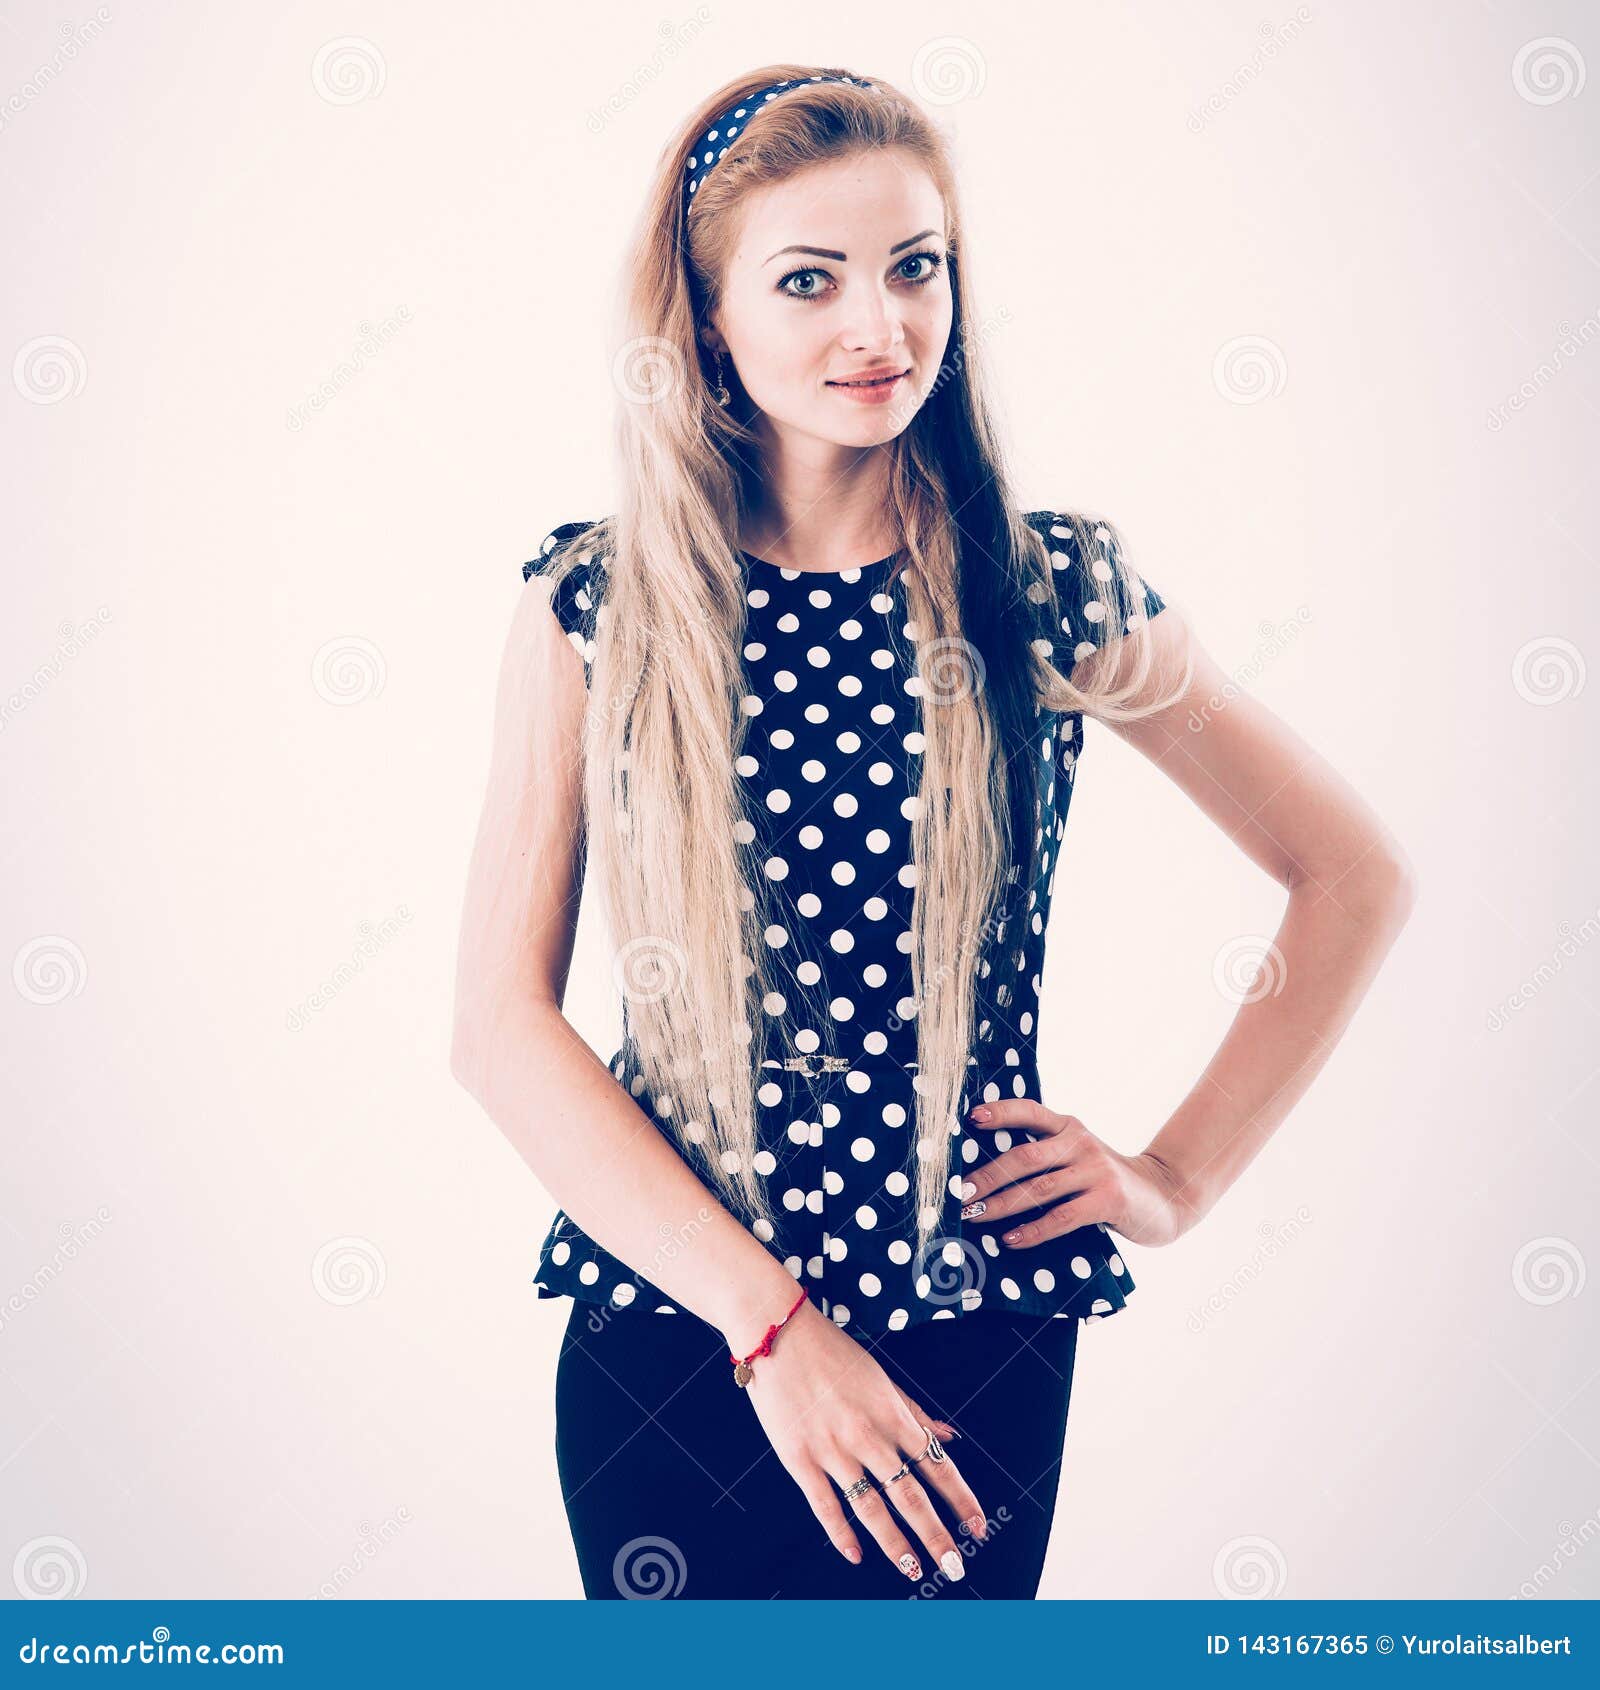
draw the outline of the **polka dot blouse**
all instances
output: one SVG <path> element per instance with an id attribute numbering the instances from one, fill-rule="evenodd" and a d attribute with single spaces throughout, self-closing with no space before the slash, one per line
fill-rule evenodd
<path id="1" fill-rule="evenodd" d="M 1020 1250 L 998 1241 L 1020 1218 L 961 1220 L 959 1186 L 969 1172 L 1033 1133 L 969 1127 L 965 1110 L 987 1099 L 1041 1096 L 1037 1057 L 1038 1003 L 1054 875 L 1080 750 L 1081 714 L 1040 711 L 1037 743 L 1050 768 L 1041 786 L 1039 870 L 1033 887 L 1009 889 L 978 979 L 976 1029 L 944 1212 L 923 1272 L 910 1271 L 917 1236 L 906 1140 L 915 1118 L 916 1031 L 909 945 L 914 876 L 910 837 L 924 743 L 903 591 L 889 577 L 892 560 L 834 573 L 791 571 L 744 553 L 748 610 L 744 650 L 746 737 L 735 767 L 774 899 L 767 941 L 781 989 L 767 998 L 758 1091 L 758 1172 L 768 1183 L 779 1226 L 757 1220 L 751 1229 L 840 1326 L 868 1333 L 995 1308 L 1093 1322 L 1122 1310 L 1135 1284 L 1109 1230 L 1099 1222 Z M 1154 588 L 1108 617 L 1086 573 L 1111 581 L 1112 532 L 1095 529 L 1096 555 L 1086 559 L 1058 512 L 1027 513 L 1049 547 L 1064 621 L 1054 660 L 1062 668 L 1165 608 Z M 677 1313 L 665 1294 L 557 1213 L 543 1242 L 534 1279 L 540 1298 L 565 1296 L 648 1312 Z M 557 527 L 522 569 L 525 582 L 569 542 L 580 544 L 575 565 L 557 584 L 551 607 L 591 672 L 606 561 L 580 549 L 587 522 Z M 631 1058 L 626 1034 L 611 1070 L 671 1140 Z"/>

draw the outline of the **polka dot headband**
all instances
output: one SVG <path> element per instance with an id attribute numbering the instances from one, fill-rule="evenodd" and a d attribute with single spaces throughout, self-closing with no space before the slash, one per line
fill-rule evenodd
<path id="1" fill-rule="evenodd" d="M 745 128 L 750 117 L 765 104 L 793 89 L 823 82 L 842 82 L 861 87 L 873 86 L 869 81 L 848 76 L 817 75 L 797 81 L 785 80 L 741 98 L 737 104 L 720 115 L 696 145 L 687 162 L 684 204 L 685 216 L 699 186 Z"/>

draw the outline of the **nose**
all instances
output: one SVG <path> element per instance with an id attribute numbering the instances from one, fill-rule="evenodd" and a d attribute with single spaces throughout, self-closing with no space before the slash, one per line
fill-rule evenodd
<path id="1" fill-rule="evenodd" d="M 905 344 L 899 303 L 886 289 L 870 287 L 857 293 L 841 338 L 842 345 L 850 352 L 889 355 Z"/>

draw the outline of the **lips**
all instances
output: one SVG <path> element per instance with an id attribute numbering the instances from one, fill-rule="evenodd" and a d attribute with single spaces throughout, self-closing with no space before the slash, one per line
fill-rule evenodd
<path id="1" fill-rule="evenodd" d="M 903 370 L 885 370 L 872 376 L 829 382 L 828 385 L 840 387 L 872 387 L 885 386 L 900 378 L 907 373 Z"/>

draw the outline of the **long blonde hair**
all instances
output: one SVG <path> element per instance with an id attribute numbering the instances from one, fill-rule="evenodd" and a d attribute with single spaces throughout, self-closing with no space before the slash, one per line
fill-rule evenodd
<path id="1" fill-rule="evenodd" d="M 915 883 L 910 951 L 918 1053 L 912 1158 L 920 1270 L 951 1189 L 951 1151 L 975 1030 L 975 986 L 1009 886 L 1029 893 L 1041 843 L 1037 725 L 1042 709 L 1126 720 L 1170 702 L 1191 678 L 1132 705 L 1152 674 L 1147 640 L 1117 640 L 1085 692 L 1052 661 L 1063 635 L 1050 547 L 1015 506 L 985 394 L 972 290 L 959 262 L 960 214 L 954 174 L 942 136 L 894 86 L 823 82 L 787 92 L 738 138 L 683 211 L 683 167 L 694 141 L 724 108 L 771 83 L 845 72 L 775 64 L 723 85 L 692 114 L 662 153 L 636 233 L 625 289 L 617 424 L 619 511 L 570 542 L 545 570 L 555 576 L 598 553 L 605 564 L 583 741 L 585 830 L 612 934 L 640 1085 L 690 1161 L 760 1236 L 771 1239 L 776 1218 L 755 1163 L 762 1003 L 777 987 L 768 957 L 769 892 L 734 770 L 747 726 L 742 665 L 746 578 L 738 543 L 760 484 L 761 463 L 747 414 L 716 406 L 698 330 L 717 303 L 744 196 L 797 170 L 864 150 L 899 148 L 926 169 L 944 196 L 954 310 L 950 348 L 938 381 L 908 426 L 886 446 L 891 524 L 903 541 L 893 572 L 905 591 L 923 718 L 922 793 L 911 822 Z M 1066 512 L 1075 551 L 1108 615 L 1142 602 L 1112 530 Z"/>

